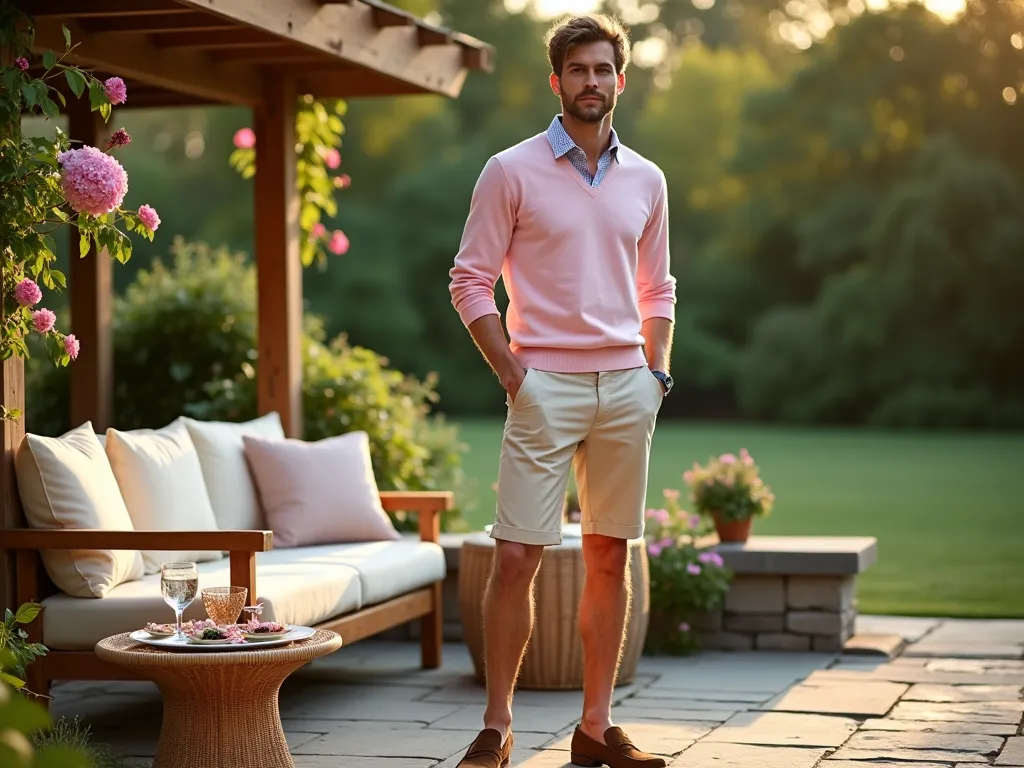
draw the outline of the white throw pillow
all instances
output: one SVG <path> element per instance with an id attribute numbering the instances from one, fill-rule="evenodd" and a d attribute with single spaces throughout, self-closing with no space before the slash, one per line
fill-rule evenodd
<path id="1" fill-rule="evenodd" d="M 276 440 L 252 436 L 243 437 L 247 457 L 253 472 L 276 548 L 350 542 L 397 540 L 400 536 L 381 504 L 370 458 L 368 435 L 362 430 L 313 442 L 307 442 L 290 438 Z"/>
<path id="2" fill-rule="evenodd" d="M 245 454 L 243 436 L 248 435 L 282 439 L 285 435 L 279 413 L 273 412 L 243 423 L 198 421 L 187 417 L 182 417 L 197 451 L 215 518 L 220 529 L 229 530 L 260 530 L 266 528 L 265 518 Z"/>
<path id="3" fill-rule="evenodd" d="M 217 525 L 206 488 L 198 455 L 184 423 L 179 419 L 158 430 L 144 429 L 123 432 L 113 429 L 107 429 L 106 452 L 132 521 L 137 530 L 197 531 L 216 531 Z M 142 550 L 145 573 L 159 573 L 162 563 L 183 561 L 200 562 L 221 559 L 224 553 L 218 551 L 184 551 Z"/>
<path id="4" fill-rule="evenodd" d="M 57 438 L 26 434 L 17 452 L 15 463 L 20 498 L 28 526 L 37 529 L 76 529 L 133 530 L 133 524 L 106 455 L 89 421 Z M 101 598 L 119 584 L 141 578 L 144 574 L 141 552 L 130 550 L 44 550 L 40 554 L 49 578 L 63 592 L 73 597 Z"/>

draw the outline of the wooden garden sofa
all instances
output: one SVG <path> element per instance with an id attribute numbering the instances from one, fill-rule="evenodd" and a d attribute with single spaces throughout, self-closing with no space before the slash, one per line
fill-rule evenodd
<path id="1" fill-rule="evenodd" d="M 48 605 L 54 598 L 76 601 L 82 609 L 104 613 L 104 599 L 68 598 L 60 594 L 48 578 L 41 562 L 40 549 L 127 549 L 176 550 L 187 549 L 228 551 L 229 583 L 225 578 L 221 583 L 248 587 L 249 595 L 258 595 L 258 553 L 272 551 L 272 531 L 202 531 L 198 532 L 16 529 L 0 531 L 0 549 L 16 553 L 15 593 L 17 605 L 31 601 L 43 604 L 43 612 L 26 628 L 30 641 L 46 644 L 49 652 L 29 665 L 26 682 L 29 690 L 46 695 L 53 680 L 101 680 L 132 679 L 129 670 L 100 660 L 92 650 L 51 648 L 44 627 Z M 423 668 L 438 668 L 442 660 L 442 579 L 378 603 L 342 613 L 314 625 L 337 632 L 347 645 L 419 618 L 422 624 L 421 661 Z M 419 541 L 437 544 L 440 537 L 440 513 L 452 506 L 451 492 L 384 492 L 380 494 L 384 508 L 390 512 L 404 511 L 418 515 Z M 152 601 L 157 610 L 149 620 L 173 621 L 173 613 L 162 603 L 157 575 L 147 579 L 155 588 Z M 184 616 L 199 618 L 206 616 L 198 597 Z M 139 628 L 137 621 L 120 626 L 111 625 L 108 635 Z M 218 563 L 200 563 L 200 572 L 212 572 Z M 298 548 L 292 552 L 299 558 L 307 548 Z"/>
<path id="2" fill-rule="evenodd" d="M 337 631 L 346 645 L 417 619 L 421 621 L 421 663 L 424 668 L 439 668 L 442 654 L 442 587 L 446 573 L 445 555 L 439 543 L 441 513 L 453 506 L 453 493 L 445 491 L 423 492 L 376 492 L 386 513 L 403 512 L 418 518 L 418 535 L 405 533 L 396 540 L 276 547 L 272 530 L 119 530 L 72 527 L 55 528 L 29 527 L 0 529 L 0 547 L 14 562 L 12 591 L 16 607 L 26 602 L 39 602 L 44 610 L 26 629 L 31 641 L 44 644 L 49 652 L 28 666 L 26 680 L 29 690 L 46 695 L 52 681 L 131 679 L 131 672 L 98 659 L 93 648 L 102 637 L 142 628 L 146 622 L 173 622 L 174 613 L 161 598 L 159 571 L 118 584 L 102 597 L 71 596 L 55 586 L 44 564 L 41 551 L 145 550 L 159 552 L 194 551 L 216 553 L 217 559 L 198 563 L 199 587 L 235 585 L 248 588 L 247 604 L 264 603 L 263 619 Z M 184 620 L 207 617 L 199 596 L 184 613 Z M 29 491 L 19 487 L 18 496 L 24 501 Z"/>

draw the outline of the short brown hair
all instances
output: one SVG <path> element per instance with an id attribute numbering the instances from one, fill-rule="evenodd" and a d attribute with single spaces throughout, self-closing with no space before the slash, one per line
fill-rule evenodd
<path id="1" fill-rule="evenodd" d="M 579 45 L 603 41 L 612 43 L 615 53 L 615 65 L 617 74 L 623 72 L 628 64 L 630 56 L 628 32 L 618 20 L 604 14 L 591 13 L 570 16 L 555 24 L 548 32 L 545 39 L 552 71 L 560 77 L 566 59 L 572 49 Z"/>

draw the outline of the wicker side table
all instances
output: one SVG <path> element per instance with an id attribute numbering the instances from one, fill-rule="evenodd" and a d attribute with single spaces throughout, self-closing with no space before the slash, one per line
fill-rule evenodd
<path id="1" fill-rule="evenodd" d="M 577 625 L 578 608 L 584 585 L 585 569 L 582 553 L 582 537 L 563 534 L 563 543 L 545 547 L 536 581 L 535 625 L 516 686 L 523 689 L 583 689 L 583 648 Z M 458 587 L 464 641 L 470 649 L 477 681 L 484 684 L 483 623 L 483 600 L 495 553 L 495 541 L 483 533 L 466 538 L 461 548 Z M 616 684 L 625 684 L 634 680 L 646 637 L 650 611 L 649 566 L 644 540 L 636 539 L 629 542 L 629 563 L 633 595 L 626 621 L 624 647 Z"/>
<path id="2" fill-rule="evenodd" d="M 95 645 L 98 658 L 129 668 L 140 677 L 154 681 L 163 694 L 163 721 L 153 768 L 295 768 L 281 725 L 278 703 L 279 689 L 288 675 L 308 662 L 337 650 L 343 644 L 339 635 L 321 629 L 310 639 L 285 646 L 249 651 L 201 652 L 167 651 L 133 641 L 127 633 L 106 638 Z"/>

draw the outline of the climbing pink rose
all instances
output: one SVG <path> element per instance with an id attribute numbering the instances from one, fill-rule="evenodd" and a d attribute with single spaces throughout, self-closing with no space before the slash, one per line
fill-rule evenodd
<path id="1" fill-rule="evenodd" d="M 334 178 L 334 183 L 335 187 L 340 188 L 348 188 L 351 184 L 351 177 L 347 174 L 343 174 Z"/>
<path id="2" fill-rule="evenodd" d="M 327 247 L 333 254 L 341 255 L 347 252 L 349 248 L 349 241 L 345 234 L 339 230 L 335 230 L 332 235 Z"/>
<path id="3" fill-rule="evenodd" d="M 719 461 L 724 464 L 731 464 L 735 463 L 737 459 L 735 455 L 730 453 L 720 455 Z"/>
<path id="4" fill-rule="evenodd" d="M 29 61 L 23 57 L 19 57 L 14 60 L 14 64 L 23 71 L 27 71 L 29 68 Z"/>
<path id="5" fill-rule="evenodd" d="M 139 218 L 145 227 L 151 231 L 155 232 L 159 227 L 161 220 L 155 209 L 148 205 L 142 205 L 138 211 Z"/>
<path id="6" fill-rule="evenodd" d="M 341 163 L 341 157 L 340 152 L 336 149 L 332 148 L 325 153 L 324 157 L 326 165 L 331 169 L 337 169 Z"/>
<path id="7" fill-rule="evenodd" d="M 233 139 L 235 147 L 241 149 L 250 149 L 254 147 L 256 142 L 256 137 L 254 132 L 251 128 L 245 127 L 235 132 Z"/>
<path id="8" fill-rule="evenodd" d="M 127 90 L 124 81 L 119 77 L 110 77 L 104 83 L 104 90 L 110 103 L 114 105 L 124 103 L 127 98 Z"/>
<path id="9" fill-rule="evenodd" d="M 76 359 L 80 350 L 80 343 L 77 339 L 74 334 L 68 334 L 65 338 L 64 343 L 65 353 L 69 355 L 71 359 Z"/>
<path id="10" fill-rule="evenodd" d="M 316 222 L 312 227 L 310 233 L 311 238 L 318 239 L 324 236 L 326 232 L 326 226 L 321 222 Z"/>
<path id="11" fill-rule="evenodd" d="M 64 195 L 75 211 L 96 216 L 108 213 L 119 207 L 128 189 L 127 174 L 118 161 L 111 156 L 92 146 L 86 146 L 60 153 L 57 158 L 63 169 L 61 184 Z"/>
<path id="12" fill-rule="evenodd" d="M 23 306 L 33 306 L 41 300 L 42 296 L 42 292 L 36 283 L 32 279 L 25 278 L 19 282 L 15 289 L 15 297 L 19 304 Z"/>
<path id="13" fill-rule="evenodd" d="M 32 320 L 36 331 L 40 333 L 46 333 L 53 329 L 56 318 L 55 313 L 48 309 L 43 308 L 32 313 Z"/>

